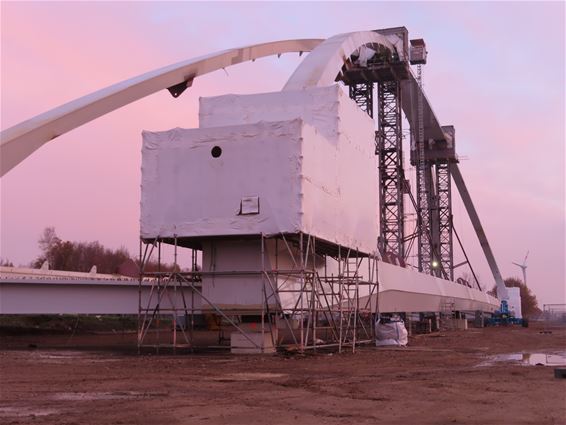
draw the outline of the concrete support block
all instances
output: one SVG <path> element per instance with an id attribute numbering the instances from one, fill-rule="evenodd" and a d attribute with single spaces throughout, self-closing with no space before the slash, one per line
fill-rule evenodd
<path id="1" fill-rule="evenodd" d="M 271 333 L 267 331 L 263 333 L 259 332 L 248 332 L 245 336 L 239 332 L 232 332 L 230 336 L 231 346 L 231 353 L 236 354 L 268 354 L 275 353 L 276 351 L 273 340 L 277 341 L 277 333 L 274 328 L 273 339 Z"/>

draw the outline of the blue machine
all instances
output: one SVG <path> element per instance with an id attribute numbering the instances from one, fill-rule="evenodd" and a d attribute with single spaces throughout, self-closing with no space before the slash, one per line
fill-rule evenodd
<path id="1" fill-rule="evenodd" d="M 524 327 L 528 327 L 528 320 L 526 319 L 515 318 L 514 313 L 509 311 L 509 308 L 507 300 L 502 300 L 501 302 L 500 309 L 494 312 L 491 318 L 486 319 L 485 324 L 487 326 L 497 326 L 504 325 L 502 326 L 513 325 L 521 325 Z"/>

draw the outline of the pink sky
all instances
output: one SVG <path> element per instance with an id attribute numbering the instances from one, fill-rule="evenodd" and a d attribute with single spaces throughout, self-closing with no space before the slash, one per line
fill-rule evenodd
<path id="1" fill-rule="evenodd" d="M 327 37 L 342 32 L 406 25 L 412 38 L 423 37 L 428 45 L 429 62 L 425 67 L 425 91 L 442 123 L 456 126 L 458 153 L 467 158 L 460 164 L 504 277 L 520 276 L 520 270 L 510 261 L 520 261 L 529 248 L 528 281 L 541 303 L 565 303 L 565 197 L 564 3 L 292 3 L 1 3 L 1 126 L 2 130 L 61 104 L 124 79 L 175 62 L 229 47 L 287 38 Z M 162 91 L 83 126 L 46 145 L 0 180 L 0 257 L 25 265 L 38 255 L 37 240 L 43 228 L 52 224 L 64 240 L 98 240 L 110 247 L 126 246 L 132 253 L 138 252 L 141 131 L 197 126 L 198 97 L 230 93 L 249 93 L 279 90 L 300 60 L 295 54 L 280 58 L 267 58 L 201 77 L 179 100 Z M 459 199 L 454 204 L 455 222 L 483 283 L 491 285 L 490 273 Z"/>

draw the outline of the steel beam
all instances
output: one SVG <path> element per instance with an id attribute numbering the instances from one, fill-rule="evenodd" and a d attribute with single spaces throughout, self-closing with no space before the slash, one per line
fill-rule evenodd
<path id="1" fill-rule="evenodd" d="M 450 164 L 450 171 L 455 184 L 459 192 L 479 241 L 490 268 L 496 283 L 498 299 L 503 300 L 508 299 L 508 292 L 498 267 L 494 256 L 482 226 L 478 215 L 468 190 L 464 182 L 463 177 L 456 163 Z"/>
<path id="2" fill-rule="evenodd" d="M 355 101 L 359 107 L 371 117 L 373 118 L 373 90 L 374 86 L 372 82 L 366 82 L 360 83 L 353 84 L 349 86 L 349 97 Z"/>

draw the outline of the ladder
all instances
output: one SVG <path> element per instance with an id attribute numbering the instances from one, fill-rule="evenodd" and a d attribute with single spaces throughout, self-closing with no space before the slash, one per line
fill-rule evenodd
<path id="1" fill-rule="evenodd" d="M 441 303 L 440 314 L 440 331 L 452 330 L 456 329 L 455 328 L 455 324 L 453 318 L 454 318 L 455 302 L 454 298 L 447 298 Z"/>

